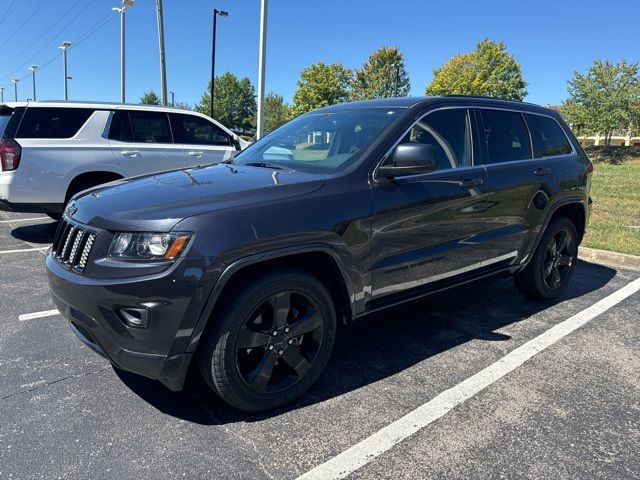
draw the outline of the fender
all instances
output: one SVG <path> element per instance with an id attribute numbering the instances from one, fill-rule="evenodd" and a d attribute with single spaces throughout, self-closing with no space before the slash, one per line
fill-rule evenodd
<path id="1" fill-rule="evenodd" d="M 549 208 L 541 225 L 534 242 L 527 256 L 518 269 L 521 270 L 526 267 L 538 246 L 541 239 L 549 224 L 551 219 L 558 209 L 564 206 L 572 204 L 580 204 L 584 211 L 586 223 L 587 215 L 584 199 L 578 196 L 570 196 L 557 201 Z"/>
<path id="2" fill-rule="evenodd" d="M 332 247 L 326 244 L 309 244 L 284 248 L 263 252 L 239 259 L 227 266 L 214 285 L 203 310 L 200 315 L 191 335 L 191 336 L 185 352 L 194 352 L 215 305 L 217 302 L 222 291 L 230 279 L 238 272 L 242 269 L 252 265 L 256 265 L 266 261 L 303 253 L 315 253 L 319 252 L 329 254 L 333 259 L 338 267 L 342 279 L 347 289 L 348 299 L 352 317 L 354 317 L 356 310 L 354 290 L 341 257 L 337 251 Z"/>

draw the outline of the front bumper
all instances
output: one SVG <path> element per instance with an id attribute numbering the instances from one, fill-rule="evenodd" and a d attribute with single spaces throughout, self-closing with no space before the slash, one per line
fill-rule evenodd
<path id="1" fill-rule="evenodd" d="M 71 328 L 83 343 L 121 369 L 159 380 L 172 390 L 181 390 L 193 355 L 187 348 L 194 327 L 202 311 L 211 287 L 203 278 L 204 270 L 200 262 L 186 258 L 163 273 L 146 277 L 100 280 L 88 278 L 65 268 L 49 254 L 46 259 L 47 275 L 53 300 L 60 313 L 69 320 Z M 138 307 L 149 302 L 156 304 L 150 311 L 150 323 L 148 328 L 142 329 L 128 326 L 117 312 L 120 307 Z"/>

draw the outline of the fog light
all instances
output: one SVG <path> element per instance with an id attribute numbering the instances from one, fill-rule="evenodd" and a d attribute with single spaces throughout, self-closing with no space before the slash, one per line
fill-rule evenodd
<path id="1" fill-rule="evenodd" d="M 136 328 L 147 328 L 149 324 L 150 318 L 150 310 L 143 308 L 120 308 L 118 311 L 120 317 L 126 325 Z"/>

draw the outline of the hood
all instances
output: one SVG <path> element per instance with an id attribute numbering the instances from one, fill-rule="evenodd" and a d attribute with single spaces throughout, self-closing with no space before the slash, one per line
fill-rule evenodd
<path id="1" fill-rule="evenodd" d="M 120 180 L 82 193 L 71 201 L 66 212 L 79 222 L 110 230 L 139 231 L 168 231 L 180 221 L 188 217 L 216 210 L 284 199 L 307 194 L 319 189 L 326 181 L 326 177 L 322 175 L 227 164 L 179 170 Z"/>

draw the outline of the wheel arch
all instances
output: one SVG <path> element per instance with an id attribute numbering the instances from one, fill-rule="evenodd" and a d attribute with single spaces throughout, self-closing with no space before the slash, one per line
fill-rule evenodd
<path id="1" fill-rule="evenodd" d="M 225 297 L 224 293 L 230 291 L 249 277 L 269 269 L 281 267 L 295 267 L 313 274 L 322 281 L 329 291 L 336 305 L 337 315 L 341 314 L 345 322 L 350 322 L 356 315 L 355 296 L 352 285 L 341 257 L 336 250 L 326 244 L 314 244 L 280 249 L 257 254 L 234 261 L 224 271 L 215 284 L 190 338 L 186 351 L 191 352 L 195 351 L 204 331 Z"/>
<path id="2" fill-rule="evenodd" d="M 65 204 L 73 194 L 78 193 L 77 187 L 92 181 L 99 182 L 95 185 L 125 178 L 122 174 L 118 172 L 109 170 L 100 170 L 96 171 L 90 171 L 78 173 L 69 181 L 65 194 Z"/>

